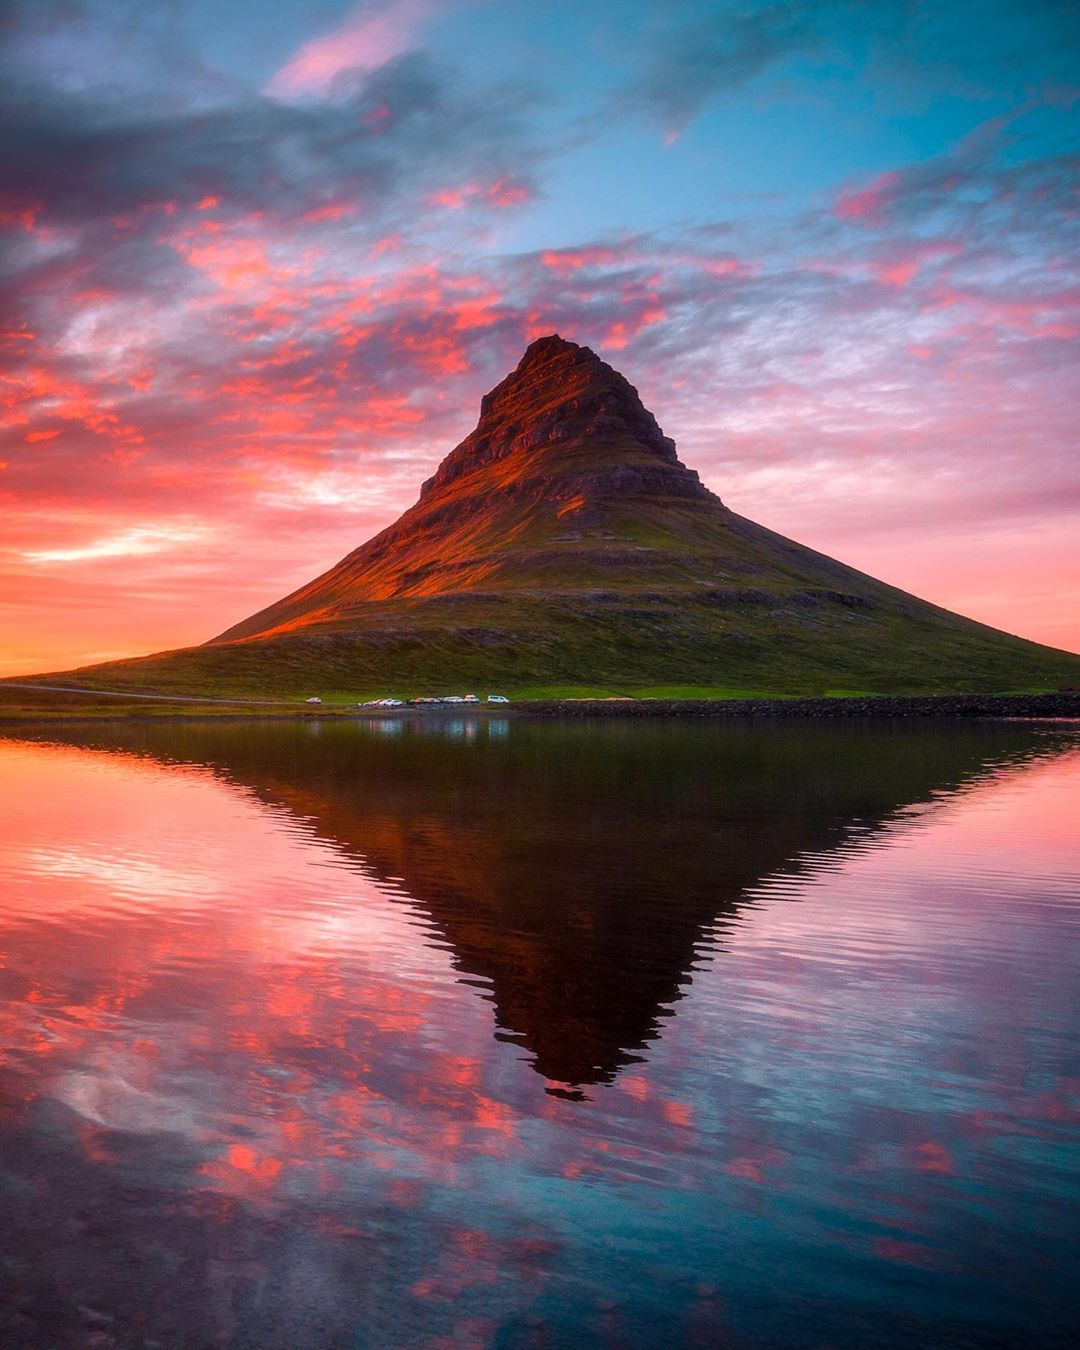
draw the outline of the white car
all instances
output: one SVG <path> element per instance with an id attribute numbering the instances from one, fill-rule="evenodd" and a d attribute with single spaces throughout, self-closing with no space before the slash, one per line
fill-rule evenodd
<path id="1" fill-rule="evenodd" d="M 322 702 L 321 698 L 316 696 L 312 696 L 305 700 L 307 704 L 321 704 Z"/>
<path id="2" fill-rule="evenodd" d="M 474 694 L 468 694 L 464 696 L 463 702 L 469 704 L 479 703 L 479 698 Z"/>
<path id="3" fill-rule="evenodd" d="M 505 696 L 494 694 L 489 694 L 487 698 L 487 703 L 505 704 L 510 702 L 509 698 Z"/>

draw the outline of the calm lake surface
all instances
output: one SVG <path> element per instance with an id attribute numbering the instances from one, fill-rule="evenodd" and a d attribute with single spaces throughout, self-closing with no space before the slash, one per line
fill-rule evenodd
<path id="1" fill-rule="evenodd" d="M 1077 1319 L 1080 841 L 1080 730 L 1068 724 L 549 723 L 435 718 L 349 724 L 134 724 L 0 737 L 0 1343 L 5 1347 L 457 1347 L 462 1346 L 1003 1347 L 1071 1346 Z"/>

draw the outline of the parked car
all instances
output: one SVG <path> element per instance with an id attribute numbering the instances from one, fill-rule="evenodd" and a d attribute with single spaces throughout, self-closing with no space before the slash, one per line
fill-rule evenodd
<path id="1" fill-rule="evenodd" d="M 313 696 L 306 699 L 306 704 L 321 704 L 322 702 L 321 698 L 317 696 Z"/>
<path id="2" fill-rule="evenodd" d="M 468 694 L 463 697 L 463 702 L 469 704 L 479 703 L 480 701 L 478 697 L 474 694 Z"/>
<path id="3" fill-rule="evenodd" d="M 504 704 L 510 702 L 508 697 L 496 694 L 489 694 L 487 698 L 488 703 Z"/>

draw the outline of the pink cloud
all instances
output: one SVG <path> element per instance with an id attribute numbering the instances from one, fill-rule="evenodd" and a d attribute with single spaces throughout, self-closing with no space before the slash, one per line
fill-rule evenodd
<path id="1" fill-rule="evenodd" d="M 475 186 L 470 184 L 461 188 L 447 189 L 431 194 L 428 199 L 430 204 L 440 206 L 450 210 L 460 210 L 464 205 L 467 198 L 475 194 L 477 190 Z"/>
<path id="2" fill-rule="evenodd" d="M 428 204 L 449 210 L 460 211 L 467 203 L 476 203 L 500 209 L 508 209 L 525 204 L 530 200 L 531 194 L 527 186 L 502 178 L 486 184 L 470 182 L 458 187 L 445 189 L 429 195 Z"/>
<path id="3" fill-rule="evenodd" d="M 306 223 L 338 222 L 358 209 L 354 203 L 337 202 L 310 209 L 302 215 L 301 219 Z"/>
<path id="4" fill-rule="evenodd" d="M 1054 339 L 1068 343 L 1080 336 L 1080 292 L 1066 289 L 1042 296 L 1022 299 L 998 298 L 981 290 L 940 287 L 930 292 L 922 303 L 924 312 L 955 310 L 965 315 L 945 330 L 944 336 L 978 342 L 995 331 L 1011 331 L 1033 339 Z"/>
<path id="5" fill-rule="evenodd" d="M 882 217 L 891 194 L 901 181 L 898 173 L 891 171 L 880 175 L 864 188 L 856 190 L 843 190 L 833 208 L 835 216 L 844 220 L 857 220 L 877 223 Z"/>
<path id="6" fill-rule="evenodd" d="M 0 226 L 7 228 L 17 227 L 25 231 L 30 232 L 34 230 L 37 218 L 41 213 L 44 207 L 39 203 L 6 203 L 0 197 Z"/>
<path id="7" fill-rule="evenodd" d="M 919 260 L 914 258 L 908 258 L 886 265 L 882 265 L 876 269 L 879 279 L 886 284 L 901 289 L 905 287 L 918 273 L 920 266 Z"/>
<path id="8" fill-rule="evenodd" d="M 487 200 L 493 205 L 502 209 L 506 209 L 524 204 L 530 200 L 531 194 L 528 188 L 521 184 L 511 182 L 505 179 L 499 179 L 489 186 L 486 192 Z"/>
<path id="9" fill-rule="evenodd" d="M 374 259 L 398 251 L 402 246 L 404 239 L 400 232 L 394 231 L 376 241 L 368 251 L 368 256 Z"/>
<path id="10" fill-rule="evenodd" d="M 366 125 L 377 131 L 383 130 L 391 117 L 390 109 L 387 104 L 381 103 L 361 118 L 362 122 Z"/>
<path id="11" fill-rule="evenodd" d="M 645 327 L 665 321 L 669 316 L 661 306 L 639 308 L 636 312 L 628 313 L 626 317 L 615 321 L 605 331 L 602 340 L 604 346 L 614 350 L 623 350 Z"/>
<path id="12" fill-rule="evenodd" d="M 962 253 L 962 245 L 956 242 L 934 240 L 920 243 L 895 245 L 881 258 L 872 264 L 873 275 L 884 284 L 897 289 L 904 289 L 919 275 L 925 265 L 941 259 L 953 258 Z"/>
<path id="13" fill-rule="evenodd" d="M 350 70 L 373 70 L 409 49 L 415 31 L 432 12 L 434 0 L 392 0 L 380 8 L 366 4 L 357 5 L 343 23 L 323 36 L 308 41 L 272 76 L 266 91 L 279 99 L 324 94 L 338 77 Z"/>
<path id="14" fill-rule="evenodd" d="M 569 248 L 545 250 L 540 255 L 540 262 L 546 267 L 557 273 L 564 275 L 585 267 L 609 265 L 618 261 L 619 256 L 615 249 L 604 246 L 593 246 L 576 249 Z"/>

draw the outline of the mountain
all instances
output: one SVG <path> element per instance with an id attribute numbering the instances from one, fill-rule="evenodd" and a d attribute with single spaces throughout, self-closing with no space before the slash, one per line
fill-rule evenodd
<path id="1" fill-rule="evenodd" d="M 508 690 L 585 687 L 606 691 L 701 687 L 813 693 L 835 690 L 882 692 L 1025 689 L 1076 680 L 1080 658 L 1023 641 L 918 600 L 734 514 L 685 466 L 630 382 L 588 349 L 554 335 L 532 342 L 516 369 L 482 399 L 479 425 L 445 460 L 401 519 L 313 581 L 198 648 L 93 669 L 92 678 L 170 689 L 390 692 L 439 692 L 467 686 Z"/>
<path id="2" fill-rule="evenodd" d="M 699 547 L 693 532 L 711 527 L 718 502 L 677 458 L 674 442 L 665 437 L 629 382 L 588 349 L 554 336 L 534 341 L 515 370 L 482 400 L 479 424 L 422 486 L 419 502 L 390 527 L 303 588 L 223 633 L 217 641 L 272 635 L 304 628 L 365 624 L 373 602 L 429 601 L 435 597 L 467 598 L 470 606 L 491 597 L 537 597 L 548 604 L 558 597 L 604 603 L 610 591 L 641 592 L 643 603 L 666 603 L 674 594 L 717 583 L 723 573 L 697 579 Z"/>

